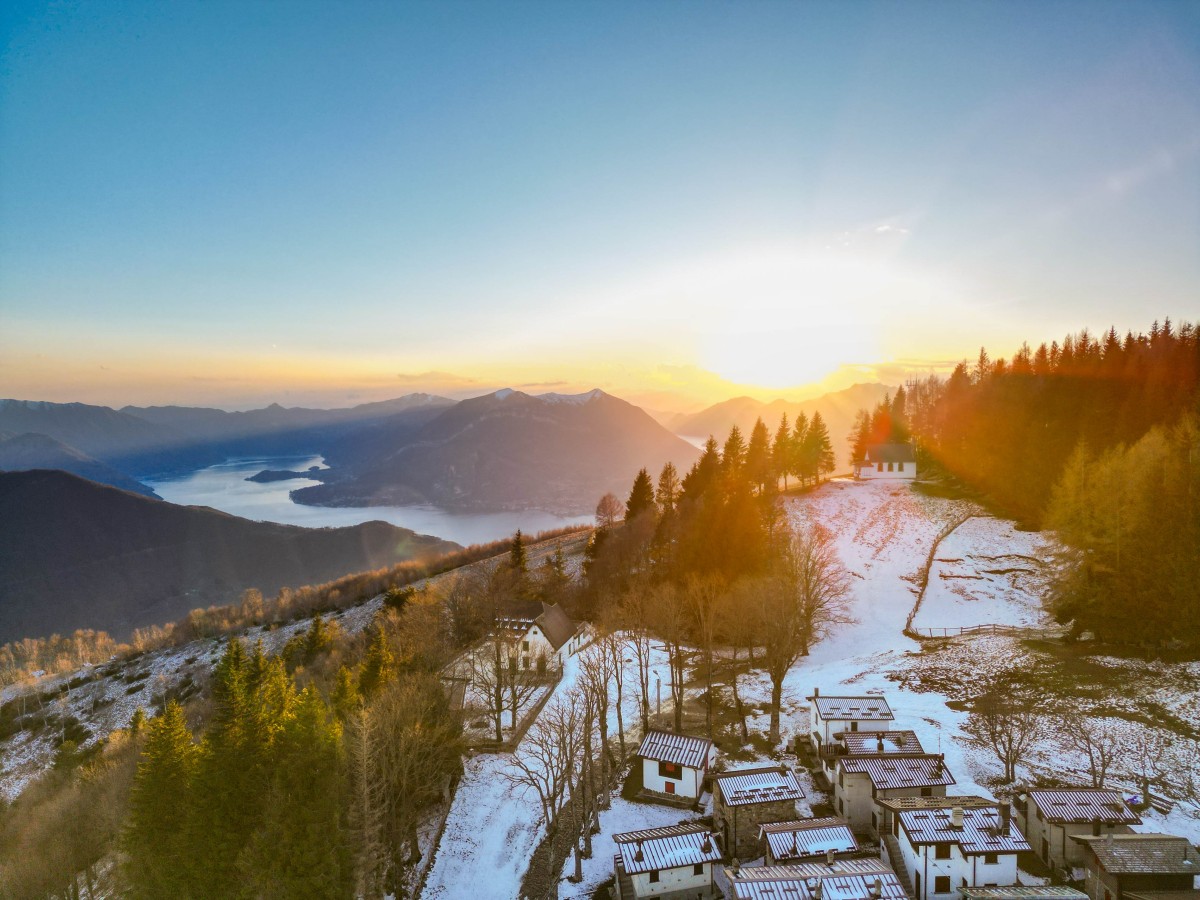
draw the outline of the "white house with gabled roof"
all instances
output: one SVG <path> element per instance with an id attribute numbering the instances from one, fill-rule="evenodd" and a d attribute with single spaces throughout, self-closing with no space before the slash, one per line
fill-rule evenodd
<path id="1" fill-rule="evenodd" d="M 636 752 L 642 761 L 642 776 L 643 789 L 652 793 L 696 800 L 702 795 L 704 778 L 716 761 L 717 751 L 712 741 L 699 737 L 658 730 L 648 730 Z"/>
<path id="2" fill-rule="evenodd" d="M 713 865 L 722 859 L 716 836 L 700 823 L 689 823 L 680 825 L 616 834 L 613 838 L 619 852 L 613 858 L 618 900 L 639 900 L 652 897 L 661 900 L 673 898 L 708 898 L 720 896 L 720 891 L 715 887 Z"/>
<path id="3" fill-rule="evenodd" d="M 730 900 L 911 900 L 896 873 L 885 863 L 878 859 L 837 859 L 832 862 L 785 864 L 765 866 L 726 866 L 723 870 L 727 887 L 726 897 Z"/>
<path id="4" fill-rule="evenodd" d="M 1031 847 L 1012 823 L 1008 804 L 976 796 L 953 796 L 938 798 L 903 798 L 879 801 L 880 808 L 885 811 L 883 841 L 889 860 L 898 873 L 907 880 L 915 900 L 959 900 L 959 888 L 1017 885 L 1017 855 Z"/>
<path id="5" fill-rule="evenodd" d="M 876 731 L 889 731 L 895 716 L 883 695 L 849 696 L 822 696 L 818 687 L 813 695 L 806 698 L 810 704 L 810 730 L 814 748 L 820 753 L 823 746 L 833 744 L 837 735 L 845 732 Z"/>
<path id="6" fill-rule="evenodd" d="M 890 479 L 913 480 L 917 474 L 917 466 L 912 445 L 908 443 L 883 443 L 866 446 L 864 454 L 864 458 L 854 466 L 856 478 L 867 480 Z"/>

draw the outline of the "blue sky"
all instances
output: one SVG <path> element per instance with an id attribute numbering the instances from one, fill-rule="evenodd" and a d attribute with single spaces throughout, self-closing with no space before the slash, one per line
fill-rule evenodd
<path id="1" fill-rule="evenodd" d="M 1196 318 L 1200 310 L 1200 5 L 1185 3 L 216 3 L 103 3 L 6 4 L 0 27 L 0 395 L 113 403 L 178 401 L 243 406 L 271 400 L 338 403 L 425 388 L 468 393 L 506 384 L 602 387 L 655 406 L 683 406 L 755 389 L 764 397 L 936 367 L 987 345 L 996 355 L 1082 327 L 1146 328 L 1155 317 Z"/>

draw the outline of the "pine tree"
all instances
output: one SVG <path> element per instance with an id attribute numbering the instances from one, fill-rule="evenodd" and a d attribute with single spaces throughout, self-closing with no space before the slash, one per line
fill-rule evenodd
<path id="1" fill-rule="evenodd" d="M 793 428 L 792 436 L 788 450 L 789 470 L 803 484 L 805 480 L 806 465 L 805 456 L 805 450 L 809 428 L 809 421 L 805 414 L 802 412 L 797 415 Z"/>
<path id="2" fill-rule="evenodd" d="M 311 685 L 301 693 L 283 725 L 274 754 L 264 819 L 241 855 L 239 868 L 252 896 L 260 898 L 351 898 L 354 879 L 345 820 L 346 786 L 344 762 L 341 755 L 341 729 Z"/>
<path id="3" fill-rule="evenodd" d="M 871 416 L 865 409 L 861 409 L 857 412 L 850 436 L 850 463 L 852 467 L 856 467 L 863 461 L 871 436 Z"/>
<path id="4" fill-rule="evenodd" d="M 371 642 L 361 668 L 358 687 L 363 698 L 368 700 L 393 676 L 394 658 L 383 629 L 377 625 L 372 628 Z"/>
<path id="5" fill-rule="evenodd" d="M 745 443 L 739 427 L 735 424 L 731 428 L 729 434 L 722 450 L 721 463 L 723 471 L 728 475 L 739 475 L 745 464 Z"/>
<path id="6" fill-rule="evenodd" d="M 510 544 L 509 559 L 509 565 L 512 570 L 519 575 L 523 576 L 527 574 L 527 555 L 522 533 L 519 528 L 514 534 Z"/>
<path id="7" fill-rule="evenodd" d="M 783 412 L 778 430 L 776 432 L 772 446 L 772 462 L 776 479 L 781 476 L 784 480 L 784 489 L 787 490 L 787 478 L 791 471 L 791 444 L 792 436 L 787 414 Z"/>
<path id="8" fill-rule="evenodd" d="M 835 466 L 835 458 L 827 429 L 819 411 L 814 414 L 804 442 L 806 468 L 809 474 L 818 484 L 823 476 L 832 472 Z"/>
<path id="9" fill-rule="evenodd" d="M 673 513 L 678 502 L 681 488 L 676 468 L 672 462 L 666 462 L 660 472 L 655 499 L 657 504 L 665 516 Z"/>
<path id="10" fill-rule="evenodd" d="M 756 487 L 760 493 L 766 492 L 771 478 L 771 440 L 767 427 L 760 417 L 758 418 L 751 432 L 751 436 L 746 449 L 745 466 L 749 479 Z"/>
<path id="11" fill-rule="evenodd" d="M 717 487 L 721 471 L 721 459 L 719 446 L 714 437 L 710 435 L 703 449 L 701 456 L 694 464 L 682 481 L 681 490 L 681 499 L 691 502 L 697 501 L 707 496 Z"/>
<path id="12" fill-rule="evenodd" d="M 146 722 L 146 718 L 145 713 L 142 707 L 138 706 L 134 712 L 130 722 L 129 729 L 132 736 L 139 736 Z"/>
<path id="13" fill-rule="evenodd" d="M 194 853 L 188 842 L 186 814 L 190 804 L 197 752 L 179 704 L 173 700 L 168 702 L 163 713 L 145 724 L 146 737 L 130 797 L 129 813 L 121 838 L 125 858 L 122 870 L 125 889 L 122 895 L 143 900 L 165 900 L 195 896 L 191 889 L 191 872 L 188 863 Z"/>
<path id="14" fill-rule="evenodd" d="M 625 509 L 625 521 L 630 522 L 644 513 L 655 511 L 656 507 L 655 502 L 654 487 L 646 469 L 642 468 L 635 478 Z"/>
<path id="15" fill-rule="evenodd" d="M 332 700 L 334 710 L 340 720 L 345 721 L 361 707 L 362 701 L 353 673 L 343 664 L 338 670 L 336 677 Z"/>

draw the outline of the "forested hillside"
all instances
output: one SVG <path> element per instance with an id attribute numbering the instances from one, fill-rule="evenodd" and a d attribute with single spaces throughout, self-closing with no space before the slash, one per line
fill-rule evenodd
<path id="1" fill-rule="evenodd" d="M 909 385 L 902 411 L 916 442 L 924 471 L 945 471 L 983 493 L 1000 508 L 1033 526 L 1052 526 L 1067 546 L 1054 596 L 1054 610 L 1063 621 L 1113 640 L 1157 643 L 1170 639 L 1200 641 L 1200 487 L 1200 450 L 1196 417 L 1200 412 L 1200 331 L 1188 322 L 1176 326 L 1168 319 L 1144 333 L 1119 335 L 1113 329 L 1098 339 L 1085 330 L 1032 351 L 1026 344 L 1011 360 L 993 359 L 982 349 L 975 365 L 960 364 L 947 380 L 932 378 Z"/>

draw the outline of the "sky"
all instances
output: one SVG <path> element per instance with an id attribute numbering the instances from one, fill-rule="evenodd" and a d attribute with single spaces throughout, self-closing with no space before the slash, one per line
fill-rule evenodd
<path id="1" fill-rule="evenodd" d="M 1200 3 L 702 2 L 117 2 L 4 3 L 0 16 L 0 397 L 114 404 L 181 403 L 244 409 L 269 403 L 339 406 L 422 390 L 463 397 L 504 386 L 562 392 L 600 387 L 653 409 L 686 410 L 740 394 L 797 399 L 857 383 L 942 371 L 986 345 L 993 357 L 1085 328 L 1147 330 L 1155 318 L 1200 319 Z"/>

